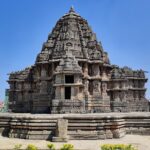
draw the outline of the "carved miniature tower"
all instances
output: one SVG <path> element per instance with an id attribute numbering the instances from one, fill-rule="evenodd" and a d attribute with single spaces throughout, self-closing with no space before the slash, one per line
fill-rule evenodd
<path id="1" fill-rule="evenodd" d="M 121 68 L 111 65 L 107 54 L 103 49 L 101 42 L 97 42 L 96 34 L 91 29 L 86 20 L 84 19 L 71 8 L 68 13 L 61 17 L 56 24 L 52 31 L 48 36 L 47 40 L 43 45 L 41 52 L 38 55 L 34 65 L 22 71 L 11 73 L 8 81 L 10 85 L 9 96 L 9 110 L 13 112 L 22 112 L 45 113 L 80 113 L 101 112 L 120 111 L 124 112 L 129 111 L 148 111 L 148 102 L 145 97 L 145 90 L 144 85 L 147 80 L 142 70 L 133 71 L 132 69 L 125 67 L 126 68 Z"/>
<path id="2" fill-rule="evenodd" d="M 64 55 L 62 60 L 60 62 L 56 69 L 55 73 L 54 80 L 55 94 L 54 99 L 52 99 L 52 113 L 65 113 L 69 112 L 73 113 L 77 112 L 80 113 L 84 111 L 84 105 L 85 101 L 83 97 L 84 96 L 83 93 L 84 86 L 82 82 L 82 69 L 78 64 L 78 63 L 75 58 L 75 57 L 72 56 L 72 52 L 68 50 L 66 51 L 66 55 Z"/>

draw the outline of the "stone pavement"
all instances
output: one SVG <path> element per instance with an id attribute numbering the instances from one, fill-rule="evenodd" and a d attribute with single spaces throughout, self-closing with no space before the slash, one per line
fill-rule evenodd
<path id="1" fill-rule="evenodd" d="M 150 136 L 132 135 L 126 135 L 126 136 L 120 139 L 116 139 L 98 140 L 73 140 L 68 142 L 69 144 L 73 144 L 75 148 L 75 149 L 82 150 L 100 150 L 100 145 L 105 144 L 119 144 L 117 143 L 124 144 L 131 144 L 135 146 L 139 150 L 150 150 Z M 39 149 L 46 149 L 46 144 L 47 146 L 48 141 L 40 140 L 30 140 L 9 138 L 0 136 L 0 150 L 11 149 L 17 144 L 21 144 L 23 145 L 22 148 L 25 148 L 28 144 L 32 144 L 36 145 Z M 58 149 L 65 143 L 61 142 L 56 143 L 56 142 L 54 143 Z"/>

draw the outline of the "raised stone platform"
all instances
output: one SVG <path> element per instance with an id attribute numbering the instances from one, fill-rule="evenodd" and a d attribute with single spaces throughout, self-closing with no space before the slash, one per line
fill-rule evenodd
<path id="1" fill-rule="evenodd" d="M 82 114 L 27 114 L 5 113 L 0 113 L 0 130 L 3 136 L 7 136 L 15 138 L 34 139 L 41 139 L 45 140 L 47 139 L 55 141 L 80 140 L 78 139 L 102 139 L 119 138 L 123 136 L 127 133 L 128 134 L 135 134 L 150 135 L 150 114 L 148 111 L 147 113 L 141 112 L 134 113 L 104 113 Z"/>

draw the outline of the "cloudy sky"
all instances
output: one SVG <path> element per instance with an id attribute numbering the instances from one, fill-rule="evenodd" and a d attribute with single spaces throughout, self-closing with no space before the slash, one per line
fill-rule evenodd
<path id="1" fill-rule="evenodd" d="M 69 10 L 70 6 L 74 6 L 75 10 L 84 18 L 88 20 L 89 24 L 97 35 L 98 40 L 102 42 L 104 48 L 108 53 L 112 64 L 116 64 L 122 67 L 124 66 L 128 66 L 134 69 L 142 69 L 146 71 L 150 72 L 150 0 L 0 0 L 0 99 L 4 100 L 5 90 L 8 86 L 7 82 L 8 78 L 7 74 L 13 71 L 21 70 L 28 66 L 34 64 L 37 55 L 40 51 L 42 47 L 43 42 L 45 42 L 49 33 L 55 25 L 56 21 Z M 149 80 L 146 86 L 148 88 L 147 95 L 150 99 L 150 84 Z M 146 73 L 147 76 L 150 80 L 150 73 Z"/>

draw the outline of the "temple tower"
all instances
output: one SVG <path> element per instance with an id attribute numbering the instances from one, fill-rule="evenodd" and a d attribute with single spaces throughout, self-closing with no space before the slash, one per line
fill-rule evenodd
<path id="1" fill-rule="evenodd" d="M 133 70 L 127 67 L 121 68 L 111 65 L 107 54 L 104 50 L 101 43 L 97 40 L 96 35 L 92 30 L 87 21 L 84 19 L 71 8 L 68 13 L 61 17 L 57 22 L 51 33 L 48 36 L 47 41 L 43 44 L 41 52 L 38 54 L 34 65 L 21 71 L 11 73 L 8 81 L 10 85 L 9 94 L 9 110 L 13 112 L 51 113 L 89 113 L 117 111 L 121 112 L 134 111 L 148 111 L 148 102 L 145 97 L 145 92 L 146 90 L 144 86 L 147 80 L 143 70 Z"/>

